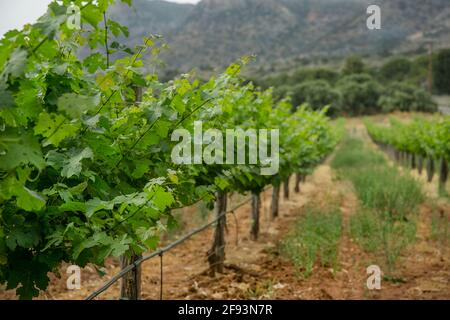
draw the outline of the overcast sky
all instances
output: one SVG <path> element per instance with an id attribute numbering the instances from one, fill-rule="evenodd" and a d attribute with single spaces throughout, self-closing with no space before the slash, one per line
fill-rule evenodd
<path id="1" fill-rule="evenodd" d="M 33 22 L 45 13 L 47 6 L 52 0 L 0 0 L 0 36 L 12 29 L 20 29 L 24 24 Z M 196 3 L 201 0 L 170 0 L 171 2 L 186 3 Z"/>

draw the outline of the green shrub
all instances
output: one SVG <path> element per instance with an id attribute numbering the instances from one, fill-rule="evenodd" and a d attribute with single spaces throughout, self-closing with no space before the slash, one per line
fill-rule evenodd
<path id="1" fill-rule="evenodd" d="M 433 80 L 434 86 L 438 94 L 450 94 L 450 49 L 439 50 L 433 64 Z"/>
<path id="2" fill-rule="evenodd" d="M 278 101 L 283 99 L 288 96 L 292 96 L 292 87 L 291 87 L 287 85 L 282 85 L 274 88 L 273 93 L 273 95 L 274 99 Z"/>
<path id="3" fill-rule="evenodd" d="M 361 57 L 357 56 L 351 56 L 346 59 L 343 69 L 342 73 L 345 75 L 364 73 L 366 69 L 366 67 Z"/>
<path id="4" fill-rule="evenodd" d="M 385 63 L 383 65 L 380 69 L 379 73 L 381 78 L 386 81 L 399 81 L 408 79 L 413 69 L 413 64 L 408 59 L 401 57 L 396 57 L 390 59 Z"/>
<path id="5" fill-rule="evenodd" d="M 314 80 L 305 82 L 293 88 L 291 95 L 293 105 L 298 106 L 305 103 L 309 105 L 312 109 L 317 110 L 322 108 L 326 106 L 330 106 L 330 114 L 337 114 L 338 112 L 337 108 L 339 103 L 339 93 L 332 89 L 332 88 L 326 81 L 322 80 Z"/>
<path id="6" fill-rule="evenodd" d="M 293 85 L 297 85 L 304 82 L 316 80 L 322 80 L 326 82 L 331 85 L 335 83 L 339 78 L 339 74 L 337 71 L 327 68 L 321 67 L 316 68 L 303 68 L 299 69 L 290 77 L 289 82 Z"/>
<path id="7" fill-rule="evenodd" d="M 431 95 L 422 89 L 410 84 L 397 82 L 391 84 L 385 89 L 385 93 L 380 98 L 378 102 L 383 112 L 391 112 L 395 110 L 404 111 L 437 112 L 437 105 L 433 101 Z"/>
<path id="8" fill-rule="evenodd" d="M 370 74 L 366 73 L 361 73 L 359 74 L 353 74 L 342 77 L 337 83 L 337 85 L 338 87 L 349 82 L 363 83 L 372 82 L 374 81 L 374 79 Z"/>
<path id="9" fill-rule="evenodd" d="M 338 87 L 341 96 L 340 107 L 341 110 L 350 115 L 357 115 L 372 114 L 380 111 L 378 101 L 381 95 L 382 91 L 381 85 L 370 77 L 370 75 L 364 74 L 353 75 L 345 77 L 338 82 Z"/>

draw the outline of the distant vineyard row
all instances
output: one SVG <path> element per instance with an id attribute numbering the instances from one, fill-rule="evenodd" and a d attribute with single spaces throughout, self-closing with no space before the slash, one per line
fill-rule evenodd
<path id="1" fill-rule="evenodd" d="M 418 169 L 421 173 L 424 163 L 427 167 L 429 181 L 433 178 L 436 166 L 439 170 L 439 188 L 443 190 L 448 177 L 448 165 L 450 162 L 450 116 L 444 116 L 430 119 L 421 117 L 413 119 L 411 122 L 405 123 L 391 117 L 390 126 L 377 125 L 369 121 L 366 121 L 366 126 L 372 139 L 383 147 L 386 148 L 390 147 L 394 150 L 397 160 L 407 161 L 410 166 Z"/>

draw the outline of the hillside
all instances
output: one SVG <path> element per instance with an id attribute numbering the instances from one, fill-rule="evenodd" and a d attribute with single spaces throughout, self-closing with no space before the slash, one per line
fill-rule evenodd
<path id="1" fill-rule="evenodd" d="M 134 9 L 128 9 L 122 6 L 114 9 L 113 16 L 131 28 L 135 36 L 129 40 L 129 44 L 135 44 L 145 35 L 149 33 L 162 34 L 173 49 L 163 57 L 174 70 L 186 71 L 192 68 L 209 69 L 223 66 L 244 55 L 254 54 L 258 56 L 257 64 L 281 64 L 308 56 L 332 58 L 354 53 L 369 55 L 384 55 L 391 52 L 424 52 L 428 40 L 433 40 L 436 47 L 444 47 L 450 43 L 450 7 L 447 0 L 379 0 L 373 1 L 363 0 L 203 0 L 197 6 L 148 0 L 135 0 Z M 366 28 L 366 9 L 369 4 L 379 4 L 382 10 L 382 29 L 378 31 L 371 31 Z"/>
<path id="2" fill-rule="evenodd" d="M 155 34 L 160 34 L 166 36 L 170 35 L 181 26 L 186 17 L 193 11 L 195 5 L 187 4 L 181 4 L 157 0 L 133 0 L 133 8 L 121 3 L 112 7 L 109 13 L 113 19 L 130 28 L 134 36 L 129 40 L 134 41 L 140 41 L 139 36 L 142 37 L 150 33 Z"/>

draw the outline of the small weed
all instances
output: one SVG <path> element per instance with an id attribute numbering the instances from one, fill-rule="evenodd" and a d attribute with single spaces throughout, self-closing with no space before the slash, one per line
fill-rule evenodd
<path id="1" fill-rule="evenodd" d="M 265 282 L 259 283 L 253 288 L 249 288 L 245 294 L 247 299 L 260 299 L 264 298 L 267 299 L 271 299 L 273 295 L 274 291 L 274 284 L 275 284 L 273 280 L 266 280 Z"/>
<path id="2" fill-rule="evenodd" d="M 350 233 L 352 238 L 356 239 L 359 244 L 368 252 L 377 252 L 380 248 L 382 244 L 380 237 L 382 233 L 382 227 L 381 222 L 378 215 L 373 212 L 369 210 L 364 210 L 350 217 Z"/>
<path id="3" fill-rule="evenodd" d="M 405 248 L 415 240 L 416 228 L 416 221 L 415 214 L 419 204 L 423 202 L 424 198 L 420 183 L 406 173 L 403 173 L 395 167 L 391 167 L 380 153 L 365 147 L 362 140 L 347 139 L 332 162 L 333 167 L 337 169 L 339 174 L 352 182 L 361 205 L 361 210 L 350 218 L 350 234 L 364 250 L 375 254 L 383 260 L 389 275 L 393 272 L 398 258 Z"/>
<path id="4" fill-rule="evenodd" d="M 388 275 L 383 277 L 383 280 L 389 282 L 396 284 L 402 283 L 406 283 L 406 280 L 402 278 L 398 277 L 388 276 Z"/>
<path id="5" fill-rule="evenodd" d="M 281 252 L 292 260 L 299 271 L 299 275 L 303 277 L 309 277 L 316 262 L 319 262 L 321 266 L 333 267 L 336 271 L 337 263 L 338 245 L 342 230 L 341 225 L 341 215 L 338 209 L 334 209 L 326 211 L 322 211 L 315 208 L 308 208 L 305 216 L 298 221 L 292 233 L 285 238 L 281 245 Z"/>
<path id="6" fill-rule="evenodd" d="M 400 172 L 395 168 L 384 166 L 379 167 L 368 167 L 364 170 L 360 170 L 348 173 L 348 176 L 353 183 L 358 197 L 363 205 L 378 212 L 387 212 L 398 219 L 405 219 L 409 214 L 414 213 L 418 205 L 423 202 L 424 196 L 420 184 L 412 177 L 406 174 Z"/>
<path id="7" fill-rule="evenodd" d="M 414 218 L 410 218 L 407 220 L 400 220 L 394 219 L 388 214 L 380 214 L 372 210 L 367 209 L 359 212 L 350 218 L 350 230 L 351 236 L 365 251 L 377 254 L 383 261 L 386 266 L 388 275 L 394 271 L 397 260 L 400 255 L 406 247 L 415 241 L 416 227 L 416 222 Z"/>
<path id="8" fill-rule="evenodd" d="M 363 169 L 369 166 L 386 165 L 386 160 L 382 154 L 369 150 L 365 148 L 362 140 L 353 138 L 347 138 L 343 143 L 339 149 L 339 150 L 331 162 L 332 168 L 339 171 L 345 171 L 350 170 Z"/>

